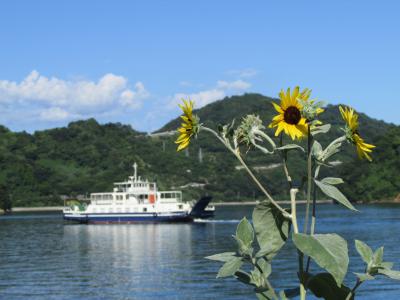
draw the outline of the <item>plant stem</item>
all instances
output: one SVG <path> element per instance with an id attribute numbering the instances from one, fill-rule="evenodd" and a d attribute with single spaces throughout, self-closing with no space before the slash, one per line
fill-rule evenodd
<path id="1" fill-rule="evenodd" d="M 310 131 L 310 123 L 308 127 L 307 149 L 308 158 L 307 161 L 307 178 L 308 182 L 307 187 L 307 201 L 306 208 L 304 225 L 303 232 L 307 235 L 309 219 L 309 214 L 311 198 L 312 178 L 312 155 L 311 151 L 312 141 L 312 137 Z"/>
<path id="2" fill-rule="evenodd" d="M 263 131 L 259 130 L 255 130 L 255 134 L 256 133 L 260 135 L 266 139 L 270 144 L 272 147 L 274 151 L 276 147 L 276 146 L 274 141 L 266 134 Z"/>
<path id="3" fill-rule="evenodd" d="M 234 154 L 242 165 L 246 170 L 250 176 L 260 189 L 267 197 L 272 204 L 279 210 L 283 213 L 284 216 L 287 216 L 287 212 L 277 203 L 275 201 L 265 188 L 262 185 L 258 180 L 253 173 L 249 168 L 242 158 L 240 154 L 241 153 L 236 153 L 236 151 L 233 151 Z"/>
<path id="4" fill-rule="evenodd" d="M 288 170 L 287 163 L 287 151 L 283 151 L 282 158 L 283 167 L 285 175 L 287 179 L 289 185 L 289 189 L 293 188 L 292 187 L 292 180 Z M 280 147 L 284 146 L 283 145 L 283 136 L 281 133 L 280 138 Z"/>
<path id="5" fill-rule="evenodd" d="M 274 289 L 268 279 L 265 276 L 265 282 L 268 288 L 268 290 L 270 290 L 272 292 L 274 299 L 279 299 Z M 251 262 L 259 271 L 261 274 L 265 274 L 264 273 L 262 269 L 258 264 L 257 262 L 253 263 L 254 262 Z"/>
<path id="6" fill-rule="evenodd" d="M 299 233 L 297 221 L 296 204 L 296 195 L 299 189 L 294 189 L 293 187 L 290 191 L 291 205 L 291 210 L 293 229 L 294 233 L 297 234 Z M 303 253 L 298 250 L 299 260 L 300 290 L 300 298 L 301 300 L 305 300 L 306 298 L 306 291 L 303 284 L 302 280 L 303 274 Z"/>
<path id="7" fill-rule="evenodd" d="M 317 194 L 315 183 L 313 186 L 313 196 L 312 209 L 312 213 L 311 226 L 310 235 L 314 235 L 315 231 L 316 215 L 316 192 Z M 308 273 L 310 267 L 310 263 L 311 259 L 309 256 L 307 259 L 306 269 L 306 273 Z M 316 179 L 315 176 L 314 178 Z"/>
<path id="8" fill-rule="evenodd" d="M 202 126 L 201 128 L 211 133 L 216 136 L 218 140 L 219 140 L 232 152 L 242 165 L 253 180 L 259 188 L 266 196 L 271 203 L 286 217 L 288 217 L 288 213 L 277 203 L 259 181 L 244 161 L 239 152 L 238 149 L 234 149 L 228 141 L 227 139 L 224 139 L 219 136 L 215 131 L 207 127 Z"/>
<path id="9" fill-rule="evenodd" d="M 361 282 L 358 278 L 357 281 L 355 285 L 349 294 L 347 295 L 346 300 L 350 300 L 352 295 L 354 295 L 354 294 L 356 290 L 362 283 L 362 280 Z"/>

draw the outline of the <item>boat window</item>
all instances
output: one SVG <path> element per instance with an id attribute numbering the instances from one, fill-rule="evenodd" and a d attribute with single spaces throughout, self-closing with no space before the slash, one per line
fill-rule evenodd
<path id="1" fill-rule="evenodd" d="M 147 212 L 147 208 L 145 206 L 143 209 L 143 212 Z"/>
<path id="2" fill-rule="evenodd" d="M 183 207 L 183 205 L 178 205 L 178 209 L 182 209 Z"/>
<path id="3" fill-rule="evenodd" d="M 141 200 L 148 199 L 148 194 L 140 194 L 139 196 L 138 194 L 138 199 Z"/>

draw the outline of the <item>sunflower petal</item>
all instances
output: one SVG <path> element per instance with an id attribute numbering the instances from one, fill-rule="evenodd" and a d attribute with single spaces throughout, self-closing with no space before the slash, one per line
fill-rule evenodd
<path id="1" fill-rule="evenodd" d="M 271 102 L 277 112 L 283 114 L 284 112 L 282 108 L 280 107 L 282 106 L 280 106 L 274 102 Z"/>

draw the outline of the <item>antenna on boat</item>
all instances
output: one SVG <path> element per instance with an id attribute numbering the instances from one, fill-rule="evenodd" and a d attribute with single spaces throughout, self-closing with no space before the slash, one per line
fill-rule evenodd
<path id="1" fill-rule="evenodd" d="M 137 165 L 136 161 L 133 165 L 134 171 L 134 181 L 137 181 Z"/>

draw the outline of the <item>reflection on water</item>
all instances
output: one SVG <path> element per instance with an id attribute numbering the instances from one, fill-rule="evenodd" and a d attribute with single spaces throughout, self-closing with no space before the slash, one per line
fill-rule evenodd
<path id="1" fill-rule="evenodd" d="M 251 217 L 252 206 L 242 207 L 218 207 L 216 220 L 198 221 L 192 224 L 89 225 L 64 225 L 59 214 L 29 214 L 0 217 L 0 299 L 195 299 L 254 299 L 250 289 L 232 279 L 214 279 L 220 263 L 204 260 L 205 256 L 234 249 L 234 242 L 230 237 L 239 221 L 244 215 Z M 351 265 L 347 279 L 348 284 L 353 284 L 354 278 L 351 272 L 362 270 L 363 266 L 353 246 L 353 239 L 357 237 L 375 247 L 385 244 L 385 260 L 396 262 L 400 270 L 400 206 L 360 206 L 361 213 L 353 213 L 336 206 L 321 206 L 318 212 L 323 221 L 319 221 L 317 228 L 319 232 L 337 232 L 348 240 L 351 258 Z M 297 275 L 292 271 L 297 267 L 293 245 L 289 242 L 279 254 L 273 264 L 272 282 L 277 286 L 284 288 L 292 287 Z M 400 295 L 400 285 L 394 281 L 380 279 L 366 284 L 360 288 L 360 299 L 398 299 Z"/>

